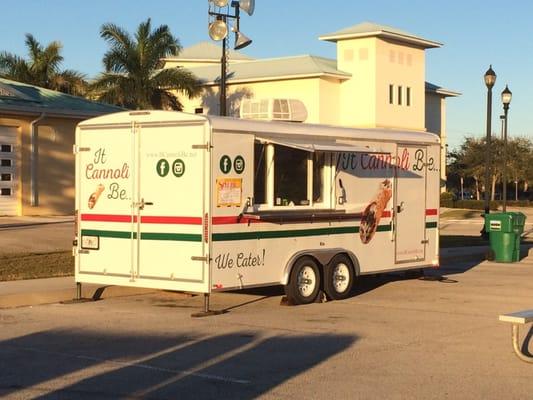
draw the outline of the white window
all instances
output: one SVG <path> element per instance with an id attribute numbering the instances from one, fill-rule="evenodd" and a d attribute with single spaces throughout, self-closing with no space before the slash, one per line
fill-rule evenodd
<path id="1" fill-rule="evenodd" d="M 402 98 L 403 88 L 402 86 L 398 86 L 398 105 L 402 105 Z"/>

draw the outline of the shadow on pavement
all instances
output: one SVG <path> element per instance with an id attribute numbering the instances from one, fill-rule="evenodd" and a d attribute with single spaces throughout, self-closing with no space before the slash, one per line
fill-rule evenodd
<path id="1" fill-rule="evenodd" d="M 78 399 L 152 398 L 163 399 L 199 399 L 208 398 L 253 399 L 335 355 L 345 350 L 357 340 L 355 335 L 297 335 L 263 338 L 249 332 L 241 332 L 197 339 L 194 335 L 160 336 L 133 336 L 95 331 L 47 331 L 0 342 L 0 396 L 10 395 L 43 399 L 55 399 L 59 398 Z"/>

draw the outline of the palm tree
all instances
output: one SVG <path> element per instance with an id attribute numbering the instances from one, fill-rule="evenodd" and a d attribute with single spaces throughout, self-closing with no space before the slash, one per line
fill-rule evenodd
<path id="1" fill-rule="evenodd" d="M 29 56 L 28 60 L 14 54 L 4 51 L 0 53 L 0 77 L 34 85 L 75 95 L 82 95 L 85 91 L 87 83 L 83 74 L 73 70 L 60 70 L 60 66 L 64 59 L 60 54 L 62 47 L 60 42 L 54 41 L 44 47 L 30 34 L 26 34 L 25 44 L 28 49 Z"/>
<path id="2" fill-rule="evenodd" d="M 105 70 L 90 87 L 96 98 L 102 101 L 135 109 L 168 109 L 181 110 L 182 106 L 177 97 L 171 90 L 181 92 L 190 98 L 196 96 L 201 90 L 199 85 L 193 74 L 181 68 L 162 69 L 162 58 L 172 55 L 176 55 L 182 50 L 177 38 L 172 35 L 167 25 L 162 25 L 152 31 L 150 17 L 145 22 L 141 23 L 133 37 L 126 31 L 114 24 L 104 24 L 101 28 L 100 35 L 110 46 L 103 59 Z"/>

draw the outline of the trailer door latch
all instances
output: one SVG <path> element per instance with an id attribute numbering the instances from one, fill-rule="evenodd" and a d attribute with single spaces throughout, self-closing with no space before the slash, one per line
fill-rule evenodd
<path id="1" fill-rule="evenodd" d="M 207 262 L 209 261 L 209 257 L 207 256 L 192 256 L 191 259 L 193 261 L 198 261 Z"/>

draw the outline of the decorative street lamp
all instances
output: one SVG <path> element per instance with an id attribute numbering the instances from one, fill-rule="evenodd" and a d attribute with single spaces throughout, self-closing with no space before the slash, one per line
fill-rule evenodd
<path id="1" fill-rule="evenodd" d="M 506 212 L 507 198 L 507 135 L 508 117 L 508 113 L 509 107 L 512 97 L 512 92 L 509 90 L 507 84 L 505 88 L 502 92 L 501 95 L 504 111 L 504 134 L 503 138 L 504 142 L 503 155 L 503 170 L 502 174 L 503 188 L 503 212 Z"/>
<path id="2" fill-rule="evenodd" d="M 226 83 L 227 57 L 226 50 L 227 46 L 228 28 L 227 23 L 228 19 L 234 19 L 235 23 L 232 30 L 235 34 L 235 42 L 234 49 L 239 50 L 249 45 L 253 41 L 239 31 L 240 13 L 241 8 L 250 16 L 253 14 L 255 6 L 255 0 L 247 0 L 231 1 L 230 5 L 234 10 L 233 14 L 229 14 L 228 0 L 209 0 L 209 25 L 208 30 L 210 38 L 215 41 L 222 41 L 221 73 L 220 80 L 220 110 L 219 114 L 222 116 L 227 116 L 226 105 L 227 100 L 226 89 Z M 222 9 L 227 7 L 227 10 Z"/>
<path id="3" fill-rule="evenodd" d="M 484 76 L 484 80 L 487 87 L 487 110 L 486 133 L 486 139 L 485 176 L 485 180 L 484 184 L 485 186 L 484 209 L 485 214 L 489 214 L 490 212 L 489 192 L 490 180 L 491 158 L 491 137 L 492 91 L 494 85 L 496 80 L 496 74 L 492 69 L 492 65 L 490 65 Z M 482 236 L 487 236 L 483 227 L 481 232 Z"/>

